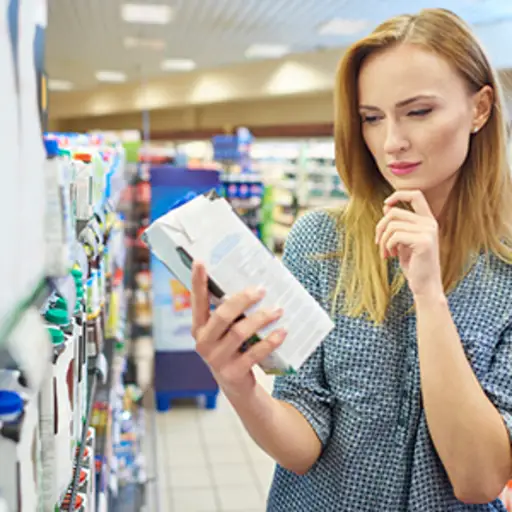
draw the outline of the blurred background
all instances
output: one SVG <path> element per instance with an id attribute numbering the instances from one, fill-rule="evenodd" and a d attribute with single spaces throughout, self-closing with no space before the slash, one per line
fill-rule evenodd
<path id="1" fill-rule="evenodd" d="M 508 0 L 392 0 L 141 0 L 132 4 L 117 0 L 0 0 L 1 103 L 0 138 L 4 162 L 1 171 L 4 195 L 0 208 L 4 231 L 0 261 L 0 460 L 0 511 L 64 510 L 97 511 L 263 512 L 274 467 L 273 462 L 252 443 L 193 346 L 189 291 L 150 252 L 140 236 L 152 221 L 176 206 L 189 193 L 199 194 L 213 189 L 226 198 L 255 236 L 279 258 L 294 219 L 315 207 L 342 207 L 348 197 L 335 169 L 333 137 L 333 91 L 336 68 L 345 48 L 389 17 L 430 7 L 450 8 L 471 24 L 499 73 L 509 113 L 512 107 L 512 2 Z M 273 378 L 258 370 L 258 378 L 270 391 Z M 505 490 L 503 498 L 512 512 L 512 501 Z M 29 496 L 22 509 L 19 496 Z"/>

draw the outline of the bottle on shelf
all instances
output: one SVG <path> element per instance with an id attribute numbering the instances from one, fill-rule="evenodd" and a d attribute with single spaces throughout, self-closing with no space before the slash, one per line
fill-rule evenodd
<path id="1" fill-rule="evenodd" d="M 8 510 L 36 510 L 38 506 L 39 484 L 41 472 L 40 465 L 39 434 L 37 420 L 37 409 L 36 400 L 10 389 L 1 389 L 0 394 L 0 461 L 0 478 L 3 497 L 7 503 Z"/>
<path id="2" fill-rule="evenodd" d="M 73 350 L 72 341 L 56 326 L 49 326 L 48 330 L 53 344 L 53 384 L 54 418 L 55 462 L 55 476 L 57 495 L 60 496 L 65 492 L 69 485 L 72 466 L 73 449 L 75 445 L 74 438 L 75 433 L 73 419 L 72 391 L 73 387 Z M 50 315 L 47 314 L 47 319 L 58 318 L 57 310 L 49 310 Z"/>

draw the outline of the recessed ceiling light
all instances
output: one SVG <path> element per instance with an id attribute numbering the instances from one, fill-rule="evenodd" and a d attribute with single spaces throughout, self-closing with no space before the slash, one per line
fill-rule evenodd
<path id="1" fill-rule="evenodd" d="M 68 91 L 73 89 L 73 84 L 69 81 L 53 79 L 49 79 L 48 82 L 48 89 L 51 91 Z"/>
<path id="2" fill-rule="evenodd" d="M 285 45 L 259 44 L 252 45 L 246 50 L 245 55 L 248 58 L 280 58 L 289 53 L 291 49 Z"/>
<path id="3" fill-rule="evenodd" d="M 161 62 L 161 69 L 165 71 L 190 71 L 196 68 L 196 63 L 189 59 L 169 59 Z"/>
<path id="4" fill-rule="evenodd" d="M 129 37 L 124 38 L 124 45 L 126 48 L 133 49 L 138 48 L 159 51 L 164 50 L 166 46 L 166 42 L 164 40 L 156 39 L 152 39 Z"/>
<path id="5" fill-rule="evenodd" d="M 121 6 L 121 16 L 124 21 L 128 23 L 157 24 L 164 25 L 169 23 L 172 21 L 174 13 L 170 6 L 166 5 L 150 4 L 146 4 L 126 3 Z"/>
<path id="6" fill-rule="evenodd" d="M 319 26 L 318 33 L 321 35 L 351 35 L 359 33 L 365 29 L 370 23 L 366 20 L 355 20 L 339 18 L 335 18 Z"/>
<path id="7" fill-rule="evenodd" d="M 102 82 L 117 83 L 126 82 L 126 76 L 124 73 L 116 71 L 98 71 L 96 74 L 96 79 Z"/>

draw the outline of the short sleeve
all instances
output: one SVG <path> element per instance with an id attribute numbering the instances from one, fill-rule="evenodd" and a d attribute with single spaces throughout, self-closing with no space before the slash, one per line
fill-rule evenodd
<path id="1" fill-rule="evenodd" d="M 329 438 L 331 431 L 333 397 L 325 378 L 323 361 L 324 357 L 324 348 L 322 343 L 301 368 L 296 375 L 275 377 L 274 397 L 290 404 L 298 410 L 309 422 L 324 446 Z M 321 262 L 312 258 L 317 253 L 318 242 L 321 238 L 325 229 L 332 229 L 332 222 L 325 213 L 315 212 L 301 217 L 295 224 L 288 237 L 283 257 L 283 263 L 319 303 L 321 295 L 319 276 Z M 309 327 L 304 324 L 304 330 Z"/>
<path id="2" fill-rule="evenodd" d="M 512 324 L 504 331 L 496 348 L 492 363 L 489 370 L 483 379 L 481 379 L 481 384 L 485 392 L 502 416 L 510 437 L 512 443 Z"/>

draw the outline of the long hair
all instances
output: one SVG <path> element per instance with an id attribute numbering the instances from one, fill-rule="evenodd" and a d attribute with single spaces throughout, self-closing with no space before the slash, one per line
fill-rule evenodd
<path id="1" fill-rule="evenodd" d="M 426 9 L 415 15 L 399 16 L 383 23 L 372 33 L 349 48 L 340 62 L 335 87 L 335 141 L 337 170 L 349 193 L 348 205 L 339 216 L 341 273 L 335 292 L 335 304 L 341 300 L 346 315 L 353 316 L 364 316 L 378 323 L 384 321 L 391 300 L 399 292 L 405 281 L 399 272 L 391 278 L 388 262 L 382 259 L 374 242 L 375 227 L 382 216 L 382 203 L 392 190 L 379 171 L 363 139 L 358 108 L 358 74 L 366 57 L 401 43 L 411 43 L 427 49 L 448 61 L 463 79 L 471 91 L 476 92 L 488 84 L 494 91 L 494 105 L 485 126 L 472 138 L 467 158 L 445 207 L 440 225 L 440 251 L 443 285 L 447 293 L 456 286 L 470 266 L 474 256 L 483 252 L 492 253 L 502 260 L 512 264 L 511 235 L 510 222 L 512 218 L 512 184 L 507 155 L 507 136 L 501 89 L 496 75 L 480 45 L 467 25 L 452 12 L 442 9 Z"/>

